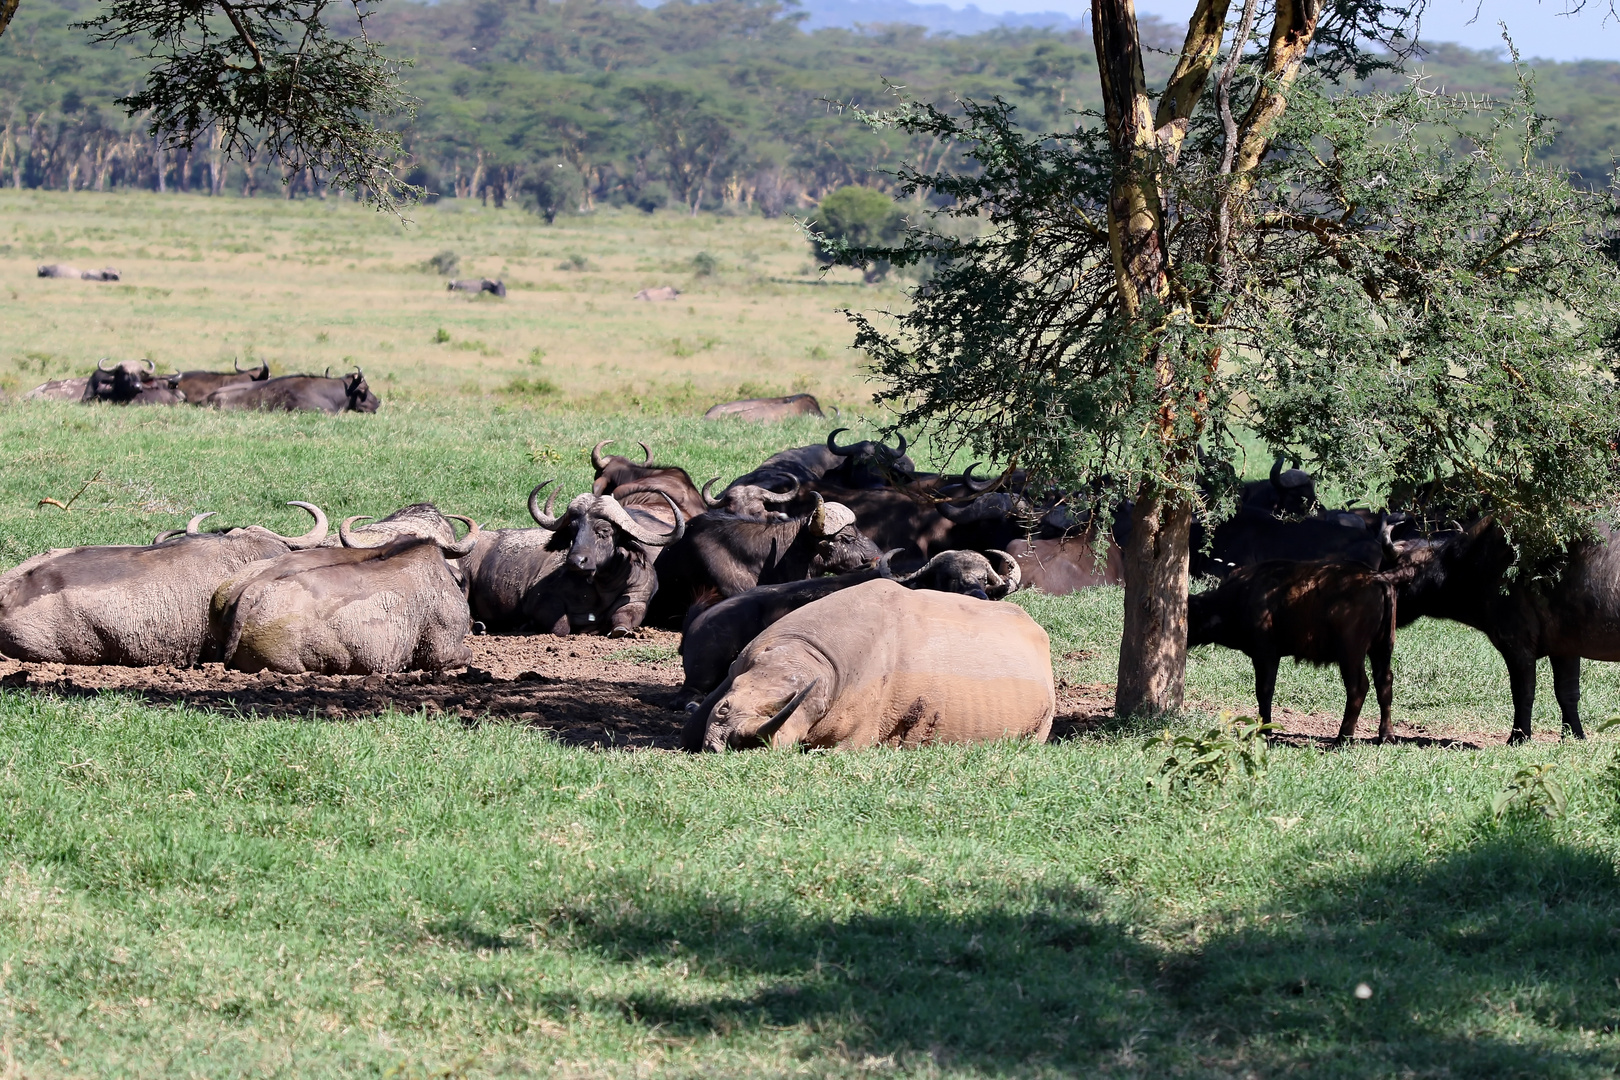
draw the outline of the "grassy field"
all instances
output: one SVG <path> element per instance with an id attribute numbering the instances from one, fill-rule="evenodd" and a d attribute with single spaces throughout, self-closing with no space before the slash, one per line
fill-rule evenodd
<path id="1" fill-rule="evenodd" d="M 1608 1077 L 1620 1070 L 1620 807 L 1615 738 L 1459 751 L 1427 746 L 1273 749 L 1267 774 L 1171 799 L 1147 795 L 1143 729 L 1118 727 L 1058 744 L 835 754 L 757 753 L 702 757 L 573 750 L 522 726 L 394 714 L 335 724 L 154 707 L 115 693 L 82 699 L 0 689 L 0 1076 L 767 1076 Z M 141 542 L 199 510 L 290 529 L 303 517 L 283 502 L 304 497 L 336 514 L 379 513 L 420 497 L 491 524 L 522 523 L 528 487 L 552 475 L 577 492 L 591 475 L 583 451 L 598 438 L 648 439 L 661 459 L 729 478 L 777 448 L 823 437 L 827 424 L 709 425 L 695 416 L 724 390 L 810 388 L 853 407 L 864 395 L 837 303 L 895 294 L 803 283 L 804 247 L 781 222 L 614 216 L 549 229 L 515 212 L 423 208 L 409 230 L 350 206 L 0 192 L 0 230 L 13 236 L 0 273 L 16 298 L 0 359 L 13 390 L 108 355 L 150 355 L 185 366 L 261 354 L 288 371 L 359 358 L 388 402 L 379 415 L 312 418 L 0 403 L 0 566 L 73 542 Z M 1441 623 L 1404 632 L 1397 653 L 1397 718 L 1435 736 L 1507 730 L 1508 698 L 1503 664 L 1480 635 Z M 1076 598 L 1020 598 L 1051 633 L 1059 675 L 1076 683 L 1111 683 L 1119 638 L 1120 594 L 1102 589 Z M 1190 729 L 1218 708 L 1252 709 L 1246 660 L 1200 649 L 1189 663 Z M 1490 799 L 1529 764 L 1550 764 L 1569 801 L 1564 815 L 1492 817 Z M 455 299 L 415 263 L 450 246 L 473 273 L 503 273 L 514 289 L 505 302 Z M 1331 715 L 1342 703 L 1336 674 L 1285 667 L 1278 704 Z M 125 270 L 126 286 L 34 280 L 32 263 L 58 259 Z M 1620 711 L 1615 668 L 1585 666 L 1588 725 Z M 652 347 L 691 324 L 718 342 L 684 357 Z M 667 281 L 692 290 L 674 305 L 633 304 L 634 289 Z M 718 276 L 679 276 L 699 249 L 722 260 Z M 512 381 L 544 378 L 556 392 L 502 392 Z M 1557 730 L 1545 678 L 1537 728 Z M 601 270 L 556 270 L 567 253 Z"/>

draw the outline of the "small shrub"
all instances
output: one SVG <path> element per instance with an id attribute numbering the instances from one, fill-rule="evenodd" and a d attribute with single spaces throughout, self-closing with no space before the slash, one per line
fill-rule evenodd
<path id="1" fill-rule="evenodd" d="M 712 348 L 718 343 L 717 339 L 707 338 L 691 341 L 681 338 L 673 338 L 670 343 L 670 349 L 673 356 L 682 358 L 689 357 Z"/>
<path id="2" fill-rule="evenodd" d="M 459 257 L 453 250 L 445 249 L 430 257 L 424 264 L 425 268 L 447 277 L 454 276 L 459 270 Z"/>
<path id="3" fill-rule="evenodd" d="M 1550 777 L 1557 767 L 1551 764 L 1537 764 L 1520 768 L 1493 798 L 1491 804 L 1492 816 L 1499 821 L 1507 817 L 1532 818 L 1538 816 L 1549 819 L 1561 817 L 1567 809 L 1567 798 L 1561 786 Z"/>
<path id="4" fill-rule="evenodd" d="M 432 341 L 437 344 L 444 344 L 451 342 L 451 336 L 443 327 L 437 329 Z"/>
<path id="5" fill-rule="evenodd" d="M 534 366 L 540 366 L 547 354 L 543 348 L 537 346 L 530 351 L 527 358 L 527 363 Z"/>
<path id="6" fill-rule="evenodd" d="M 896 244 L 902 236 L 905 222 L 903 212 L 888 195 L 875 189 L 857 185 L 846 185 L 827 195 L 806 223 L 811 235 L 811 248 L 818 262 L 823 265 L 832 265 L 838 262 L 845 248 L 881 247 Z M 849 263 L 862 270 L 865 282 L 869 284 L 880 281 L 887 275 L 890 265 L 886 260 L 867 260 Z"/>
<path id="7" fill-rule="evenodd" d="M 701 251 L 691 259 L 693 272 L 696 276 L 712 276 L 716 273 L 719 264 L 717 258 L 705 251 Z"/>
<path id="8" fill-rule="evenodd" d="M 559 387 L 550 380 L 543 377 L 517 378 L 510 381 L 500 392 L 514 397 L 527 398 L 541 398 L 553 396 L 561 392 Z"/>
<path id="9" fill-rule="evenodd" d="M 587 258 L 576 253 L 571 253 L 565 257 L 564 261 L 557 264 L 557 269 L 564 271 L 586 271 L 594 268 Z"/>
<path id="10" fill-rule="evenodd" d="M 1147 786 L 1164 794 L 1198 788 L 1222 786 L 1239 765 L 1248 777 L 1263 776 L 1267 766 L 1266 733 L 1277 729 L 1278 725 L 1263 723 L 1257 719 L 1221 714 L 1215 725 L 1200 732 L 1176 734 L 1167 728 L 1144 743 L 1143 753 L 1160 753 L 1162 757 L 1157 772 L 1148 778 Z"/>

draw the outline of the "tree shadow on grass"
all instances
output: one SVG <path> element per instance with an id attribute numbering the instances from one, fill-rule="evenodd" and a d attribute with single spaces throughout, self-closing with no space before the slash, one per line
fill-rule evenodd
<path id="1" fill-rule="evenodd" d="M 1008 1075 L 1239 1075 L 1523 1077 L 1612 1077 L 1620 1064 L 1620 881 L 1608 859 L 1531 832 L 1498 831 L 1428 862 L 1285 885 L 1273 907 L 1185 952 L 1158 946 L 1105 915 L 1094 897 L 1080 891 L 1031 891 L 969 915 L 917 912 L 804 922 L 779 909 L 730 904 L 709 894 L 665 895 L 644 908 L 577 908 L 552 919 L 564 940 L 638 971 L 603 988 L 552 993 L 538 985 L 514 1007 L 613 1013 L 665 1036 L 690 1039 L 787 1029 L 798 1052 L 891 1062 L 900 1067 Z M 1308 864 L 1297 850 L 1277 863 L 1281 876 Z M 1356 997 L 1357 983 L 1367 983 L 1371 998 Z"/>

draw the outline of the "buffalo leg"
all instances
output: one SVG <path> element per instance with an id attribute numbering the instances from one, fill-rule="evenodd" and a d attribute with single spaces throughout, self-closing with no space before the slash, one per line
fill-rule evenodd
<path id="1" fill-rule="evenodd" d="M 1279 658 L 1275 656 L 1256 656 L 1253 660 L 1259 717 L 1263 723 L 1270 723 L 1272 714 L 1272 706 L 1279 663 Z"/>
<path id="2" fill-rule="evenodd" d="M 1380 717 L 1378 738 L 1382 743 L 1393 740 L 1392 716 L 1393 681 L 1392 662 L 1392 642 L 1385 637 L 1373 642 L 1369 651 L 1375 692 L 1379 708 Z"/>
<path id="3" fill-rule="evenodd" d="M 1555 697 L 1560 708 L 1563 727 L 1577 739 L 1584 739 L 1584 733 L 1579 716 L 1580 684 L 1580 657 L 1555 657 L 1550 660 L 1552 671 Z"/>
<path id="4" fill-rule="evenodd" d="M 1345 713 L 1337 739 L 1341 743 L 1354 737 L 1355 729 L 1369 686 L 1364 659 L 1359 657 L 1354 660 L 1341 660 L 1339 665 L 1346 696 Z"/>
<path id="5" fill-rule="evenodd" d="M 1529 740 L 1532 735 L 1532 713 L 1536 690 L 1536 669 L 1535 658 L 1518 652 L 1510 653 L 1503 651 L 1503 657 L 1508 669 L 1514 712 L 1512 729 L 1508 740 L 1510 744 Z"/>

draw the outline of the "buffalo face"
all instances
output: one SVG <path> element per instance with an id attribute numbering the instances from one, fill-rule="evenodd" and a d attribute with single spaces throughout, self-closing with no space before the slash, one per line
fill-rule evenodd
<path id="1" fill-rule="evenodd" d="M 344 378 L 344 387 L 348 402 L 348 410 L 363 413 L 374 413 L 378 411 L 382 402 L 379 396 L 371 392 L 361 371 L 357 368 L 353 374 Z"/>
<path id="2" fill-rule="evenodd" d="M 618 552 L 614 524 L 608 518 L 594 514 L 587 514 L 577 519 L 567 561 L 570 570 L 583 576 L 588 580 L 594 577 L 597 572 L 610 563 Z"/>

